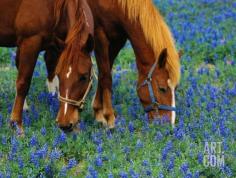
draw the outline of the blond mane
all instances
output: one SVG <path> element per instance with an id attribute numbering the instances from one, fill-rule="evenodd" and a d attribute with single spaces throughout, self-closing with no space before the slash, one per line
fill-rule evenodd
<path id="1" fill-rule="evenodd" d="M 175 47 L 175 42 L 173 37 L 168 27 L 163 18 L 152 2 L 152 0 L 117 0 L 121 7 L 127 15 L 130 20 L 139 21 L 143 30 L 145 37 L 147 41 L 152 47 L 154 51 L 154 53 L 157 59 L 161 51 L 165 48 L 167 48 L 168 54 L 166 69 L 168 70 L 169 74 L 171 80 L 173 85 L 175 86 L 179 83 L 180 79 L 180 65 L 179 56 L 177 51 Z"/>

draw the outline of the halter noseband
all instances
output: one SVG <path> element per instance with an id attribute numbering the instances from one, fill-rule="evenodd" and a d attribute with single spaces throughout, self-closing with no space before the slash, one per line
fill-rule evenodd
<path id="1" fill-rule="evenodd" d="M 148 88 L 152 104 L 149 105 L 144 108 L 144 111 L 147 113 L 153 111 L 163 110 L 170 111 L 176 111 L 176 107 L 174 107 L 166 105 L 160 104 L 156 98 L 154 94 L 153 88 L 152 85 L 152 76 L 154 71 L 157 66 L 158 62 L 158 58 L 152 66 L 148 74 L 148 76 L 138 88 L 138 90 L 142 87 L 146 85 L 148 86 Z"/>
<path id="2" fill-rule="evenodd" d="M 62 97 L 59 93 L 59 96 L 58 97 L 59 101 L 70 104 L 71 105 L 78 107 L 79 110 L 82 110 L 84 106 L 86 98 L 87 98 L 88 94 L 91 89 L 93 82 L 93 77 L 94 75 L 96 79 L 96 75 L 92 67 L 91 70 L 91 71 L 89 84 L 85 92 L 85 93 L 80 101 L 78 101 Z"/>

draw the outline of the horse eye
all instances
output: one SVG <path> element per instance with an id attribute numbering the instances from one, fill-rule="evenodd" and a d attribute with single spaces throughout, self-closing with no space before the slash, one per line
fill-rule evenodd
<path id="1" fill-rule="evenodd" d="M 82 82 L 82 81 L 86 81 L 88 79 L 88 75 L 82 75 L 79 80 Z"/>
<path id="2" fill-rule="evenodd" d="M 166 93 L 167 92 L 167 88 L 161 87 L 159 87 L 159 91 L 163 93 Z"/>

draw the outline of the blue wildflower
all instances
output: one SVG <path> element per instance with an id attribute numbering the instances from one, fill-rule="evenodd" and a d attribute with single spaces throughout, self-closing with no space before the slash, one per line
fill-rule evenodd
<path id="1" fill-rule="evenodd" d="M 138 149 L 143 148 L 143 144 L 139 138 L 136 143 L 136 148 Z"/>
<path id="2" fill-rule="evenodd" d="M 102 144 L 99 144 L 97 147 L 97 151 L 99 154 L 103 152 L 103 149 Z"/>
<path id="3" fill-rule="evenodd" d="M 3 118 L 0 112 L 0 127 L 4 126 L 3 125 Z"/>
<path id="4" fill-rule="evenodd" d="M 1 141 L 2 145 L 6 145 L 7 144 L 7 140 L 6 136 L 2 136 L 2 140 Z"/>
<path id="5" fill-rule="evenodd" d="M 108 178 L 114 178 L 113 174 L 111 173 L 109 173 L 108 176 Z"/>
<path id="6" fill-rule="evenodd" d="M 134 126 L 133 122 L 131 120 L 128 125 L 129 131 L 131 133 L 133 133 L 135 129 Z"/>
<path id="7" fill-rule="evenodd" d="M 127 173 L 122 171 L 122 172 L 119 173 L 119 176 L 122 178 L 128 178 L 128 174 Z"/>
<path id="8" fill-rule="evenodd" d="M 157 141 L 161 141 L 163 138 L 163 136 L 161 132 L 159 131 L 158 131 L 155 137 L 156 142 Z"/>
<path id="9" fill-rule="evenodd" d="M 91 166 L 89 166 L 88 169 L 88 171 L 90 175 L 89 177 L 94 178 L 98 178 L 98 174 L 96 170 Z"/>
<path id="10" fill-rule="evenodd" d="M 40 164 L 39 162 L 39 158 L 38 155 L 33 152 L 31 153 L 30 154 L 30 162 L 33 163 L 36 168 L 39 168 Z"/>
<path id="11" fill-rule="evenodd" d="M 55 149 L 53 150 L 52 151 L 50 155 L 51 162 L 52 161 L 54 161 L 58 159 L 62 156 L 62 154 L 60 150 Z"/>
<path id="12" fill-rule="evenodd" d="M 98 156 L 95 160 L 95 165 L 98 167 L 102 167 L 103 165 L 103 161 L 101 157 L 102 156 Z"/>
<path id="13" fill-rule="evenodd" d="M 189 168 L 188 163 L 183 163 L 180 168 L 181 172 L 184 174 L 186 174 L 187 173 Z"/>
<path id="14" fill-rule="evenodd" d="M 67 173 L 67 167 L 62 167 L 59 174 L 61 178 L 62 177 L 66 177 Z"/>
<path id="15" fill-rule="evenodd" d="M 30 146 L 37 146 L 38 142 L 36 135 L 34 134 L 31 138 L 29 144 L 30 142 Z"/>
<path id="16" fill-rule="evenodd" d="M 23 169 L 24 167 L 24 163 L 22 157 L 18 157 L 18 165 L 20 169 Z"/>
<path id="17" fill-rule="evenodd" d="M 73 159 L 69 159 L 67 167 L 67 169 L 70 169 L 76 166 L 77 164 L 77 160 L 76 162 L 75 158 L 71 158 Z"/>
<path id="18" fill-rule="evenodd" d="M 45 127 L 42 127 L 41 129 L 41 133 L 43 136 L 47 136 L 46 135 L 47 132 Z"/>

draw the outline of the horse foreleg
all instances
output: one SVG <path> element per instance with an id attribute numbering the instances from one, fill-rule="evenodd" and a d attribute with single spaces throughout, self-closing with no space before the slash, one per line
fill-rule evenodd
<path id="1" fill-rule="evenodd" d="M 113 111 L 112 106 L 107 106 L 106 104 L 104 109 L 104 103 L 103 99 L 107 100 L 109 98 L 104 97 L 103 94 L 104 89 L 108 88 L 107 83 L 107 71 L 109 74 L 110 69 L 109 58 L 109 52 L 108 50 L 109 46 L 109 42 L 104 32 L 101 28 L 97 29 L 96 28 L 95 34 L 96 32 L 95 38 L 95 42 L 96 46 L 95 47 L 95 52 L 98 69 L 98 85 L 97 89 L 96 94 L 93 101 L 93 107 L 96 120 L 97 121 L 103 123 L 104 127 L 108 125 L 109 118 L 111 113 L 113 115 Z M 110 114 L 108 114 L 109 111 Z"/>
<path id="2" fill-rule="evenodd" d="M 107 72 L 106 76 L 106 80 L 108 80 L 108 84 L 106 89 L 103 90 L 103 102 L 104 114 L 107 119 L 109 128 L 114 128 L 115 126 L 115 116 L 114 111 L 112 107 L 112 69 L 114 62 L 115 59 L 123 46 L 124 46 L 127 39 L 125 35 L 121 33 L 116 39 L 109 42 L 109 63 L 110 65 L 109 72 Z"/>
<path id="3" fill-rule="evenodd" d="M 18 71 L 19 69 L 19 49 L 18 47 L 16 54 L 15 63 L 16 61 L 16 67 Z M 26 99 L 25 99 L 23 107 L 23 110 L 28 111 L 29 109 L 29 107 L 27 103 Z"/>
<path id="4" fill-rule="evenodd" d="M 49 93 L 53 93 L 51 94 L 54 95 L 59 91 L 59 80 L 57 76 L 55 74 L 55 70 L 58 60 L 58 56 L 59 58 L 58 52 L 52 49 L 47 49 L 44 58 L 45 61 L 48 74 L 46 83 L 48 88 Z"/>
<path id="5" fill-rule="evenodd" d="M 27 95 L 30 85 L 33 72 L 36 62 L 40 50 L 41 42 L 41 37 L 39 36 L 34 36 L 29 38 L 22 40 L 19 46 L 18 61 L 18 74 L 16 82 L 16 96 L 13 108 L 11 115 L 11 123 L 12 125 L 15 121 L 22 134 L 23 134 L 22 119 L 22 113 L 26 95 Z"/>

